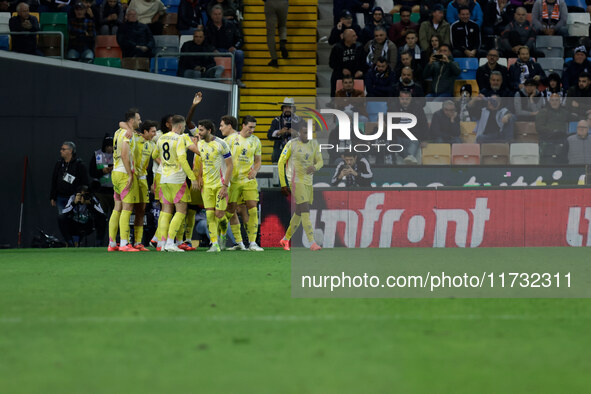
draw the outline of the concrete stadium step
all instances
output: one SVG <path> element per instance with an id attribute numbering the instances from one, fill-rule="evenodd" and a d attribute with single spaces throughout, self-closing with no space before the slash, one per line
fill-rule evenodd
<path id="1" fill-rule="evenodd" d="M 295 5 L 289 4 L 288 15 L 308 13 L 312 13 L 317 14 L 317 7 L 314 5 Z M 244 5 L 244 14 L 260 13 L 264 13 L 264 5 Z M 331 11 L 332 14 L 332 8 Z"/>
<path id="2" fill-rule="evenodd" d="M 313 28 L 299 27 L 295 28 L 289 29 L 288 34 L 289 37 L 295 36 L 306 35 L 310 35 L 310 33 Z M 266 36 L 267 32 L 266 33 L 266 28 L 262 27 L 254 27 L 248 29 L 248 34 L 255 36 Z M 275 37 L 278 42 L 279 36 L 277 32 L 275 32 Z"/>
<path id="3" fill-rule="evenodd" d="M 302 82 L 314 81 L 316 80 L 315 75 L 307 74 L 309 73 L 303 74 L 268 74 L 248 73 L 250 74 L 245 74 L 242 80 L 245 81 L 304 81 Z"/>
<path id="4" fill-rule="evenodd" d="M 305 88 L 312 89 L 316 88 L 316 81 L 297 81 L 299 82 L 291 81 L 273 81 L 247 80 L 242 81 L 247 85 L 248 88 L 265 88 L 282 89 Z"/>
<path id="5" fill-rule="evenodd" d="M 317 13 L 315 12 L 313 13 L 290 13 L 288 16 L 288 23 L 291 21 L 317 21 Z M 244 19 L 246 21 L 266 21 L 265 15 L 262 11 L 261 13 L 253 14 L 249 16 Z"/>
<path id="6" fill-rule="evenodd" d="M 288 20 L 287 23 L 288 35 L 291 29 L 306 28 L 312 28 L 316 27 L 316 22 L 312 20 L 308 21 L 294 20 Z M 243 29 L 262 28 L 266 28 L 266 20 L 243 20 L 242 25 Z"/>
<path id="7" fill-rule="evenodd" d="M 285 59 L 279 58 L 278 60 L 279 66 L 312 66 L 316 65 L 316 59 L 309 58 L 307 59 L 301 59 L 293 58 Z M 265 66 L 269 63 L 269 58 L 245 58 L 245 63 L 244 61 L 245 66 Z"/>
<path id="8" fill-rule="evenodd" d="M 292 97 L 288 94 L 266 94 L 268 95 L 248 96 L 241 96 L 241 104 L 256 103 L 270 104 L 281 103 L 285 97 Z M 311 103 L 315 102 L 315 96 L 308 96 Z M 300 102 L 300 100 L 304 98 L 295 98 L 296 103 Z M 284 93 L 289 93 L 288 91 Z"/>
<path id="9" fill-rule="evenodd" d="M 290 96 L 316 96 L 316 88 L 287 88 L 262 88 L 250 87 L 248 84 L 246 88 L 241 89 L 241 94 L 246 95 L 269 95 L 276 94 L 283 95 L 283 92 L 288 92 Z"/>
<path id="10" fill-rule="evenodd" d="M 316 43 L 316 34 L 312 35 L 290 36 L 288 41 L 293 44 L 300 43 Z M 266 45 L 266 36 L 261 35 L 259 36 L 254 36 L 248 35 L 244 37 L 245 47 L 252 43 L 261 43 Z"/>
<path id="11" fill-rule="evenodd" d="M 243 70 L 246 73 L 272 73 L 276 74 L 281 73 L 316 73 L 316 65 L 310 66 L 291 66 L 287 65 L 278 68 L 274 68 L 269 66 L 245 66 Z"/>
<path id="12" fill-rule="evenodd" d="M 312 51 L 289 51 L 288 49 L 290 59 L 308 59 L 306 58 L 316 59 L 316 54 Z M 268 50 L 263 51 L 261 50 L 245 50 L 245 59 L 252 58 L 264 58 L 268 60 L 270 55 Z M 277 52 L 280 57 L 279 47 L 277 44 Z"/>

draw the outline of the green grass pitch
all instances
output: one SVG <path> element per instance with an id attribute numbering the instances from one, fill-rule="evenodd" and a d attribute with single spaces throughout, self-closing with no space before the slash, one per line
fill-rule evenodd
<path id="1" fill-rule="evenodd" d="M 102 249 L 0 251 L 0 393 L 323 393 L 590 393 L 591 299 L 292 299 L 290 285 L 290 254 L 274 248 L 263 253 L 227 252 L 213 256 L 202 251 L 181 254 L 147 253 L 107 253 Z M 532 256 L 527 249 L 497 249 L 498 254 L 511 258 Z M 423 249 L 419 256 L 432 259 L 441 256 L 441 249 Z M 560 249 L 565 258 L 584 249 Z M 472 252 L 486 259 L 486 250 Z M 399 255 L 413 252 L 401 249 Z"/>

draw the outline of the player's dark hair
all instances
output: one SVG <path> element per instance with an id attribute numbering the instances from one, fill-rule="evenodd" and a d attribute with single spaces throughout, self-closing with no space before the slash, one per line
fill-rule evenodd
<path id="1" fill-rule="evenodd" d="M 237 129 L 238 123 L 237 119 L 234 117 L 230 115 L 225 115 L 220 119 L 227 125 L 232 125 L 230 126 L 234 129 Z"/>
<path id="2" fill-rule="evenodd" d="M 158 127 L 158 123 L 154 121 L 150 120 L 143 121 L 140 127 L 140 130 L 142 133 L 146 131 L 148 131 L 153 127 L 157 128 Z"/>
<path id="3" fill-rule="evenodd" d="M 246 125 L 251 122 L 256 123 L 256 119 L 255 117 L 250 115 L 247 115 L 243 118 L 242 125 Z"/>
<path id="4" fill-rule="evenodd" d="M 131 119 L 135 118 L 135 116 L 138 112 L 139 114 L 139 109 L 135 108 L 129 108 L 125 114 L 125 121 L 127 122 Z"/>
<path id="5" fill-rule="evenodd" d="M 185 119 L 183 116 L 179 115 L 173 115 L 171 122 L 173 126 L 177 125 L 178 124 L 186 123 Z"/>
<path id="6" fill-rule="evenodd" d="M 160 130 L 164 133 L 168 132 L 170 131 L 166 125 L 166 123 L 175 115 L 173 114 L 166 114 L 166 115 L 162 117 L 160 125 Z"/>
<path id="7" fill-rule="evenodd" d="M 199 126 L 203 126 L 206 130 L 208 130 L 212 133 L 213 133 L 215 128 L 214 124 L 211 120 L 207 119 L 202 119 L 204 120 L 200 120 L 198 123 Z"/>

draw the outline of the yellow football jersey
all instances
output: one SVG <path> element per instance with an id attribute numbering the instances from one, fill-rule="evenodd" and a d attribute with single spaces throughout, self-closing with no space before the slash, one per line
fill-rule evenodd
<path id="1" fill-rule="evenodd" d="M 145 140 L 141 135 L 135 134 L 134 137 L 135 141 L 134 142 L 135 145 L 134 154 L 135 172 L 138 177 L 145 177 L 147 174 L 147 169 L 152 153 L 155 148 L 155 143 L 151 140 Z"/>
<path id="2" fill-rule="evenodd" d="M 225 159 L 231 157 L 230 151 L 225 141 L 218 137 L 215 137 L 210 143 L 203 140 L 198 141 L 198 147 L 203 167 L 203 182 L 205 187 L 212 188 L 220 187 L 222 184 L 221 178 L 222 164 Z"/>
<path id="3" fill-rule="evenodd" d="M 196 178 L 187 162 L 186 153 L 185 138 L 181 135 L 172 132 L 168 132 L 160 137 L 156 146 L 152 154 L 153 159 L 160 156 L 162 171 L 161 183 L 180 184 L 184 183 L 187 176 L 192 180 Z"/>
<path id="4" fill-rule="evenodd" d="M 115 133 L 113 141 L 114 141 L 113 152 L 114 166 L 113 171 L 126 173 L 126 172 L 121 155 L 122 153 L 122 143 L 128 143 L 130 150 L 129 158 L 132 172 L 134 171 L 134 163 L 135 141 L 133 137 L 131 139 L 124 137 L 127 130 L 119 128 Z"/>
<path id="5" fill-rule="evenodd" d="M 248 138 L 244 138 L 238 133 L 227 136 L 228 144 L 233 161 L 233 166 L 232 183 L 249 182 L 248 175 L 254 164 L 254 157 L 261 154 L 262 149 L 260 139 L 254 135 L 252 135 Z"/>
<path id="6" fill-rule="evenodd" d="M 307 168 L 311 166 L 315 167 L 316 171 L 323 167 L 323 161 L 317 140 L 311 140 L 305 143 L 298 138 L 288 141 L 281 154 L 278 165 L 279 174 L 281 185 L 285 187 L 285 165 L 288 161 L 294 165 L 288 167 L 292 168 L 293 174 L 287 173 L 289 181 L 293 183 L 313 186 L 313 174 L 307 174 Z"/>

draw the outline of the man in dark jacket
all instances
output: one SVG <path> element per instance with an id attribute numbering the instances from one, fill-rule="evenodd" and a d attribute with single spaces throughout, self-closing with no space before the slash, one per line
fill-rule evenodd
<path id="1" fill-rule="evenodd" d="M 536 130 L 539 136 L 540 142 L 563 142 L 567 137 L 568 123 L 574 119 L 570 113 L 570 111 L 562 105 L 562 97 L 556 93 L 553 93 L 548 100 L 548 104 L 541 110 L 535 118 Z"/>
<path id="2" fill-rule="evenodd" d="M 361 29 L 358 24 L 353 22 L 353 17 L 350 11 L 344 10 L 341 15 L 340 21 L 336 23 L 335 27 L 332 29 L 327 42 L 331 45 L 334 45 L 342 40 L 342 36 L 345 30 L 350 29 L 354 30 L 358 37 L 361 33 Z"/>
<path id="3" fill-rule="evenodd" d="M 482 26 L 483 20 L 483 14 L 482 10 L 480 6 L 476 1 L 472 0 L 454 0 L 448 4 L 447 8 L 446 17 L 448 23 L 452 24 L 459 19 L 459 11 L 461 7 L 468 7 L 473 20 L 478 26 Z"/>
<path id="4" fill-rule="evenodd" d="M 417 119 L 417 125 L 411 129 L 413 135 L 419 140 L 415 141 L 411 140 L 401 132 L 397 135 L 397 143 L 403 146 L 404 150 L 399 153 L 405 164 L 418 164 L 417 156 L 420 144 L 428 139 L 428 123 L 425 114 L 423 110 L 422 101 L 413 98 L 410 92 L 404 90 L 399 93 L 398 99 L 394 101 L 391 112 L 409 113 L 414 115 Z M 404 123 L 410 123 L 412 119 L 406 118 L 394 119 L 395 123 L 403 124 Z"/>
<path id="5" fill-rule="evenodd" d="M 530 58 L 530 51 L 526 46 L 522 46 L 518 52 L 519 57 L 515 63 L 508 69 L 508 86 L 512 91 L 516 92 L 524 88 L 524 83 L 527 79 L 531 78 L 535 79 L 538 83 L 546 78 L 546 74 L 540 65 Z"/>
<path id="6" fill-rule="evenodd" d="M 527 46 L 532 54 L 535 50 L 536 32 L 532 25 L 527 19 L 527 13 L 526 9 L 522 7 L 518 7 L 514 14 L 514 20 L 508 24 L 502 33 L 499 42 L 499 46 L 504 57 L 517 57 L 520 46 Z"/>
<path id="7" fill-rule="evenodd" d="M 88 184 L 88 177 L 86 169 L 83 163 L 76 155 L 76 147 L 73 142 L 67 141 L 63 143 L 60 151 L 61 159 L 56 163 L 53 171 L 50 195 L 50 201 L 52 206 L 57 206 L 58 214 L 61 214 L 65 207 L 70 196 L 76 193 L 76 191 L 80 186 Z"/>
<path id="8" fill-rule="evenodd" d="M 496 70 L 491 72 L 489 79 L 489 87 L 486 87 L 480 90 L 480 95 L 487 97 L 495 96 L 502 97 L 510 97 L 513 95 L 511 90 L 507 89 L 504 85 L 504 76 L 500 71 Z"/>
<path id="9" fill-rule="evenodd" d="M 155 47 L 155 42 L 151 32 L 148 26 L 138 22 L 137 13 L 134 9 L 128 9 L 126 13 L 126 22 L 117 30 L 117 42 L 121 48 L 123 57 L 152 57 L 152 52 Z"/>
<path id="10" fill-rule="evenodd" d="M 194 31 L 198 26 L 203 24 L 202 19 L 200 1 L 198 0 L 181 0 L 179 4 L 178 15 L 178 29 L 180 34 L 183 35 L 193 34 Z"/>
<path id="11" fill-rule="evenodd" d="M 365 59 L 365 53 L 361 44 L 357 42 L 357 34 L 351 29 L 346 29 L 343 34 L 343 41 L 338 43 L 332 48 L 329 60 L 329 65 L 333 70 L 331 77 L 331 97 L 335 96 L 336 81 L 346 75 L 351 75 L 356 79 L 362 79 L 365 73 L 367 67 Z"/>
<path id="12" fill-rule="evenodd" d="M 579 75 L 584 72 L 591 73 L 591 62 L 587 57 L 587 51 L 585 46 L 580 46 L 575 49 L 575 53 L 573 59 L 565 64 L 562 77 L 563 88 L 567 90 L 572 86 L 577 84 Z"/>
<path id="13" fill-rule="evenodd" d="M 36 17 L 29 15 L 29 6 L 25 3 L 19 3 L 16 8 L 18 13 L 19 14 L 9 19 L 9 27 L 11 32 L 36 32 L 40 30 L 39 23 Z M 35 55 L 43 55 L 37 48 L 37 39 L 35 35 L 12 35 L 12 50 L 16 52 Z"/>
<path id="14" fill-rule="evenodd" d="M 190 78 L 220 78 L 224 70 L 224 66 L 217 66 L 213 57 L 211 56 L 180 56 L 178 75 Z M 181 53 L 186 52 L 191 53 L 214 52 L 214 48 L 204 42 L 205 40 L 203 29 L 199 27 L 193 34 L 193 40 L 185 42 L 181 49 Z"/>
<path id="15" fill-rule="evenodd" d="M 74 7 L 74 13 L 75 17 L 68 20 L 69 41 L 68 50 L 66 57 L 70 60 L 80 60 L 86 62 L 91 62 L 94 58 L 95 34 L 95 26 L 93 20 L 86 15 L 87 6 L 79 0 Z"/>
<path id="16" fill-rule="evenodd" d="M 372 18 L 371 22 L 365 25 L 361 32 L 360 36 L 360 40 L 363 45 L 368 42 L 374 38 L 374 29 L 379 26 L 383 27 L 387 33 L 390 26 L 384 18 L 384 13 L 382 7 L 374 7 L 371 14 Z"/>
<path id="17" fill-rule="evenodd" d="M 401 69 L 401 73 L 400 77 L 394 86 L 394 97 L 398 97 L 401 91 L 410 91 L 413 97 L 423 97 L 425 96 L 424 92 L 422 88 L 419 84 L 414 81 L 413 70 L 409 67 L 406 66 Z"/>
<path id="18" fill-rule="evenodd" d="M 578 79 L 578 83 L 570 87 L 567 93 L 567 105 L 572 113 L 581 118 L 587 118 L 591 112 L 591 73 L 583 72 Z"/>
<path id="19" fill-rule="evenodd" d="M 454 82 L 460 74 L 461 70 L 457 62 L 454 61 L 451 55 L 451 51 L 448 45 L 442 44 L 439 48 L 438 54 L 431 56 L 429 63 L 425 68 L 423 75 L 424 79 L 432 78 L 432 92 L 426 96 L 428 97 L 453 97 Z"/>
<path id="20" fill-rule="evenodd" d="M 294 99 L 286 97 L 281 106 L 282 115 L 274 118 L 271 124 L 267 134 L 268 139 L 274 141 L 274 147 L 272 155 L 272 162 L 277 163 L 283 149 L 289 140 L 292 138 L 294 131 L 299 131 L 304 126 L 305 122 L 304 120 L 295 114 L 296 107 Z"/>
<path id="21" fill-rule="evenodd" d="M 434 113 L 431 122 L 429 137 L 429 142 L 444 143 L 461 143 L 460 134 L 460 120 L 457 109 L 453 101 L 448 100 L 443 103 L 442 109 Z"/>
<path id="22" fill-rule="evenodd" d="M 461 6 L 459 10 L 459 19 L 450 26 L 451 36 L 451 43 L 453 47 L 453 56 L 465 58 L 481 57 L 484 55 L 480 50 L 481 43 L 480 30 L 478 24 L 470 19 L 470 9 L 466 6 Z"/>
<path id="23" fill-rule="evenodd" d="M 367 97 L 392 97 L 394 92 L 395 74 L 390 68 L 386 59 L 380 56 L 377 61 L 376 65 L 369 70 L 365 78 L 365 85 L 367 93 Z"/>
<path id="24" fill-rule="evenodd" d="M 497 71 L 501 73 L 503 78 L 503 85 L 505 85 L 507 78 L 507 69 L 505 66 L 498 64 L 499 56 L 499 51 L 496 49 L 489 49 L 487 56 L 487 62 L 478 68 L 476 74 L 476 80 L 480 91 L 481 90 L 490 88 L 490 76 L 493 71 Z"/>
<path id="25" fill-rule="evenodd" d="M 492 0 L 487 2 L 484 10 L 484 20 L 482 28 L 482 33 L 485 35 L 494 35 L 499 36 L 505 28 L 513 19 L 513 15 L 515 11 L 515 6 L 510 3 L 509 0 Z"/>

